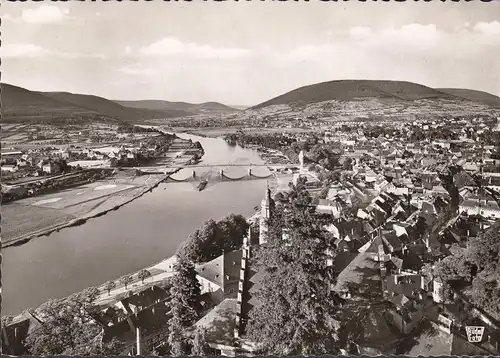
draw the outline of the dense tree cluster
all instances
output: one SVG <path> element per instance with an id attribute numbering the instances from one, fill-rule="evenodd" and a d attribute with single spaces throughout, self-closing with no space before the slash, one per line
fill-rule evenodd
<path id="1" fill-rule="evenodd" d="M 500 219 L 483 234 L 469 239 L 467 250 L 462 254 L 450 256 L 444 259 L 435 266 L 434 273 L 439 277 L 448 282 L 459 279 L 470 281 L 472 278 L 473 300 L 476 305 L 496 317 L 500 319 Z"/>
<path id="2" fill-rule="evenodd" d="M 498 146 L 500 142 L 500 132 L 496 131 L 485 131 L 480 134 L 479 135 L 479 140 L 486 145 L 494 145 Z M 498 148 L 497 146 L 497 150 L 496 152 L 498 153 L 499 146 Z"/>
<path id="3" fill-rule="evenodd" d="M 131 124 L 127 123 L 122 123 L 117 127 L 116 132 L 119 133 L 150 133 L 154 132 L 161 133 L 158 129 L 150 127 L 145 127 L 135 126 Z"/>
<path id="4" fill-rule="evenodd" d="M 408 139 L 412 142 L 416 142 L 426 140 L 456 140 L 459 136 L 457 132 L 447 127 L 431 128 L 427 130 L 423 130 L 422 128 L 418 127 L 414 127 Z"/>
<path id="5" fill-rule="evenodd" d="M 248 330 L 249 337 L 254 341 L 261 343 L 266 354 L 283 355 L 306 355 L 331 354 L 334 350 L 335 315 L 339 308 L 329 286 L 335 282 L 332 268 L 327 265 L 327 257 L 334 257 L 334 238 L 323 228 L 326 223 L 325 218 L 317 216 L 311 203 L 312 199 L 304 187 L 304 183 L 299 181 L 296 187 L 292 186 L 286 200 L 276 207 L 275 215 L 269 222 L 269 236 L 265 247 L 257 249 L 253 263 L 259 270 L 263 270 L 262 287 L 256 294 L 257 298 L 261 303 L 250 311 Z"/>
<path id="6" fill-rule="evenodd" d="M 364 135 L 369 138 L 377 138 L 380 136 L 384 136 L 388 135 L 390 137 L 400 137 L 402 134 L 400 130 L 399 129 L 387 126 L 373 126 L 364 130 Z"/>
<path id="7" fill-rule="evenodd" d="M 242 215 L 231 214 L 219 221 L 209 220 L 199 229 L 195 231 L 189 236 L 188 240 L 179 247 L 177 254 L 186 257 L 196 263 L 207 262 L 221 255 L 223 251 L 229 252 L 240 248 L 243 242 L 243 238 L 247 235 L 249 224 Z"/>
<path id="8" fill-rule="evenodd" d="M 280 133 L 263 134 L 255 133 L 249 133 L 241 131 L 229 134 L 225 136 L 225 140 L 230 143 L 237 144 L 243 147 L 250 145 L 259 145 L 267 148 L 274 149 L 278 150 L 283 147 L 289 146 L 296 142 L 296 139 L 284 135 Z"/>

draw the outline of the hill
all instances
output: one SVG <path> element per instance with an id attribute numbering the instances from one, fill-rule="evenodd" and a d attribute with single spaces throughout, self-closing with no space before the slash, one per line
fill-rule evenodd
<path id="1" fill-rule="evenodd" d="M 192 113 L 175 109 L 169 110 L 156 110 L 133 108 L 126 107 L 104 98 L 96 96 L 90 95 L 75 94 L 66 92 L 37 92 L 13 85 L 1 83 L 2 94 L 2 120 L 6 122 L 39 121 L 47 121 L 66 120 L 101 119 L 134 122 L 139 122 L 147 119 L 180 117 L 193 114 Z"/>
<path id="2" fill-rule="evenodd" d="M 154 110 L 169 111 L 180 111 L 189 112 L 192 114 L 200 114 L 212 112 L 230 112 L 239 111 L 236 109 L 217 102 L 207 102 L 199 104 L 195 104 L 184 102 L 174 102 L 158 100 L 122 101 L 118 100 L 115 102 L 123 106 L 130 108 Z"/>
<path id="3" fill-rule="evenodd" d="M 399 99 L 399 100 L 410 101 L 424 99 L 457 99 L 457 97 L 426 86 L 410 82 L 400 81 L 356 80 L 340 80 L 320 83 L 298 88 L 253 107 L 250 109 L 257 109 L 273 105 L 290 104 L 294 103 L 299 104 L 307 104 L 333 100 L 348 101 L 364 98 Z"/>
<path id="4" fill-rule="evenodd" d="M 474 102 L 478 102 L 486 104 L 495 107 L 500 108 L 500 97 L 491 94 L 486 92 L 474 90 L 467 89 L 447 88 L 438 88 L 437 90 L 441 92 L 445 93 Z"/>
<path id="5" fill-rule="evenodd" d="M 153 110 L 137 108 L 131 108 L 123 106 L 113 101 L 100 97 L 92 95 L 84 95 L 65 92 L 38 92 L 41 94 L 59 101 L 66 103 L 70 103 L 79 107 L 87 108 L 105 116 L 125 121 L 139 121 L 143 119 L 174 117 L 186 116 L 191 114 L 184 111 L 172 110 Z"/>
<path id="6" fill-rule="evenodd" d="M 80 107 L 71 103 L 67 103 L 53 98 L 48 97 L 42 94 L 19 87 L 3 83 L 1 85 L 2 113 L 2 121 L 13 121 L 32 120 L 48 118 L 62 118 L 70 115 L 87 117 L 88 116 L 94 116 L 98 115 L 97 111 Z"/>

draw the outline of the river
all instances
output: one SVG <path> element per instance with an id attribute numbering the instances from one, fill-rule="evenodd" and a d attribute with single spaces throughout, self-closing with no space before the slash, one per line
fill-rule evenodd
<path id="1" fill-rule="evenodd" d="M 261 202 L 266 186 L 266 180 L 210 183 L 202 193 L 195 190 L 196 183 L 166 183 L 119 209 L 98 218 L 91 219 L 81 226 L 63 229 L 48 236 L 40 237 L 18 247 L 10 247 L 3 250 L 2 278 L 3 286 L 2 314 L 17 314 L 30 307 L 36 307 L 51 298 L 61 298 L 88 287 L 97 285 L 155 263 L 174 254 L 178 246 L 196 229 L 210 218 L 217 220 L 231 213 L 239 213 L 247 216 L 253 213 L 253 208 Z M 206 138 L 181 133 L 178 137 L 200 141 L 205 151 L 202 164 L 227 164 L 263 163 L 256 151 L 228 145 L 223 139 Z M 239 177 L 246 173 L 246 167 L 228 167 L 223 170 L 229 177 Z M 257 175 L 269 174 L 268 168 L 257 167 L 251 170 Z M 189 168 L 173 175 L 178 178 L 185 178 L 192 172 Z M 203 170 L 217 172 L 218 168 Z"/>

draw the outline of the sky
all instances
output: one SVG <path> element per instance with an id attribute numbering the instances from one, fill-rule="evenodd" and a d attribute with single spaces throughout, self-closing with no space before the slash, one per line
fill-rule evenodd
<path id="1" fill-rule="evenodd" d="M 0 8 L 2 23 L 0 56 L 3 82 L 39 91 L 63 91 L 96 95 L 117 100 L 136 100 L 151 99 L 194 102 L 216 101 L 232 105 L 254 105 L 301 86 L 332 80 L 351 79 L 405 80 L 433 87 L 451 87 L 477 89 L 500 96 L 500 3 L 474 1 L 467 3 L 433 2 L 389 3 L 385 2 L 257 1 L 195 2 L 189 2 L 24 2 L 3 2 Z"/>

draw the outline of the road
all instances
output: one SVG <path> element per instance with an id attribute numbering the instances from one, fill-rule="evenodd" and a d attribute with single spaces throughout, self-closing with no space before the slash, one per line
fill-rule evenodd
<path id="1" fill-rule="evenodd" d="M 138 272 L 131 274 L 132 281 L 126 286 L 120 282 L 120 278 L 115 279 L 114 281 L 117 286 L 108 292 L 104 284 L 98 287 L 99 291 L 101 292 L 100 296 L 96 299 L 96 304 L 102 306 L 117 301 L 117 297 L 125 294 L 130 291 L 137 291 L 148 285 L 156 283 L 160 283 L 165 279 L 171 277 L 175 274 L 173 267 L 175 263 L 175 257 L 171 257 L 147 268 L 146 268 L 152 275 L 144 280 L 144 284 L 138 277 Z"/>

